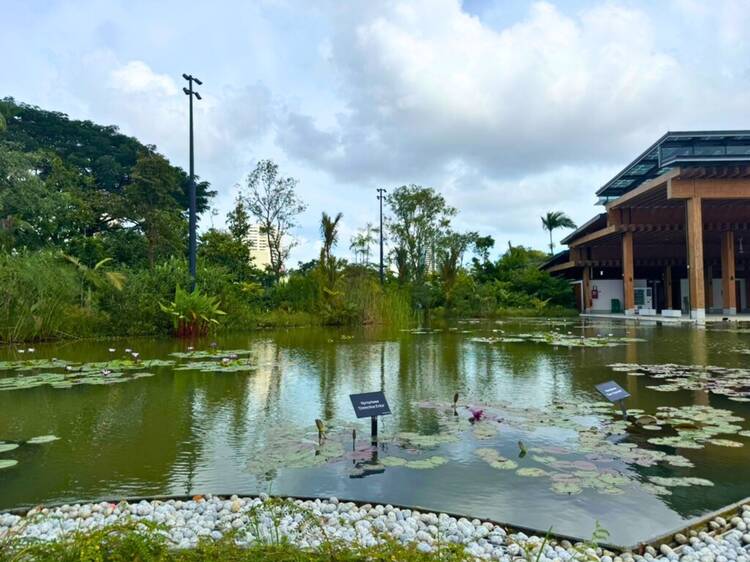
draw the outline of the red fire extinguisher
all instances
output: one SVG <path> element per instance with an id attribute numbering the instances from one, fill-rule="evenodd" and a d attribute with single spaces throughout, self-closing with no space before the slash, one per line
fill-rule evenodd
<path id="1" fill-rule="evenodd" d="M 592 287 L 591 294 L 592 299 L 598 299 L 599 294 L 598 289 L 599 288 L 595 285 Z"/>

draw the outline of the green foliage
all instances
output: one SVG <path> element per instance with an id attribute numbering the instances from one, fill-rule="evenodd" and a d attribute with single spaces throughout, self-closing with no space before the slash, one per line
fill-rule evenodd
<path id="1" fill-rule="evenodd" d="M 219 324 L 218 318 L 227 314 L 219 308 L 220 304 L 218 298 L 204 293 L 197 289 L 191 292 L 186 291 L 177 285 L 175 292 L 174 300 L 167 304 L 159 303 L 161 310 L 172 317 L 175 334 L 180 337 L 192 337 L 206 335 L 214 326 Z"/>
<path id="2" fill-rule="evenodd" d="M 76 271 L 60 259 L 58 255 L 50 252 L 24 253 L 16 255 L 0 254 L 0 342 L 32 341 L 64 337 L 70 334 L 93 335 L 106 320 L 106 314 L 81 306 L 81 283 Z"/>
<path id="3" fill-rule="evenodd" d="M 298 182 L 295 178 L 280 176 L 278 165 L 271 160 L 260 160 L 247 178 L 247 193 L 242 199 L 248 213 L 254 217 L 259 226 L 260 233 L 266 237 L 270 255 L 270 267 L 276 279 L 280 280 L 285 263 L 294 244 L 288 237 L 289 232 L 296 224 L 297 216 L 305 210 L 306 206 L 296 195 L 296 186 Z"/>
<path id="4" fill-rule="evenodd" d="M 443 197 L 433 189 L 411 184 L 398 187 L 386 197 L 391 210 L 392 216 L 389 227 L 394 244 L 401 252 L 398 259 L 405 260 L 409 278 L 421 283 L 427 273 L 427 261 L 430 256 L 434 256 L 435 250 L 441 237 L 447 232 L 450 220 L 456 213 L 456 209 L 448 205 Z"/>

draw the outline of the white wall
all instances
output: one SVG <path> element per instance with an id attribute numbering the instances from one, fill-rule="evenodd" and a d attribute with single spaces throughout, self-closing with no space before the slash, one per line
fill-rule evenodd
<path id="1" fill-rule="evenodd" d="M 591 281 L 591 288 L 597 287 L 599 295 L 597 299 L 592 299 L 592 310 L 600 312 L 607 312 L 611 311 L 611 299 L 619 299 L 621 307 L 624 307 L 623 292 L 623 280 L 596 279 Z"/>
<path id="2" fill-rule="evenodd" d="M 719 309 L 723 308 L 723 286 L 721 278 L 716 278 L 712 280 L 712 309 Z M 738 302 L 738 310 L 744 309 L 748 307 L 746 288 L 746 279 L 739 279 L 740 291 L 740 302 Z M 687 279 L 681 279 L 680 282 L 681 298 L 688 296 L 689 298 L 689 283 Z"/>

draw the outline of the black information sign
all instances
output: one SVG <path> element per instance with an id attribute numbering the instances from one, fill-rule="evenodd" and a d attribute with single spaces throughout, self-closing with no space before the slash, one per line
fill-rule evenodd
<path id="1" fill-rule="evenodd" d="M 619 402 L 630 397 L 629 393 L 623 389 L 620 385 L 613 381 L 609 381 L 595 385 L 597 389 L 605 398 L 614 403 Z"/>
<path id="2" fill-rule="evenodd" d="M 357 418 L 373 417 L 383 415 L 391 414 L 389 406 L 382 391 L 371 392 L 358 394 L 351 394 L 350 398 L 356 414 Z"/>

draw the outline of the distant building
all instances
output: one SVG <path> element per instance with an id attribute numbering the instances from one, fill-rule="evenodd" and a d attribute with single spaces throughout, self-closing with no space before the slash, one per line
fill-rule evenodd
<path id="1" fill-rule="evenodd" d="M 247 236 L 247 242 L 250 248 L 250 254 L 254 261 L 254 265 L 260 269 L 264 269 L 271 264 L 270 251 L 266 234 L 260 233 L 260 225 L 250 225 Z"/>

